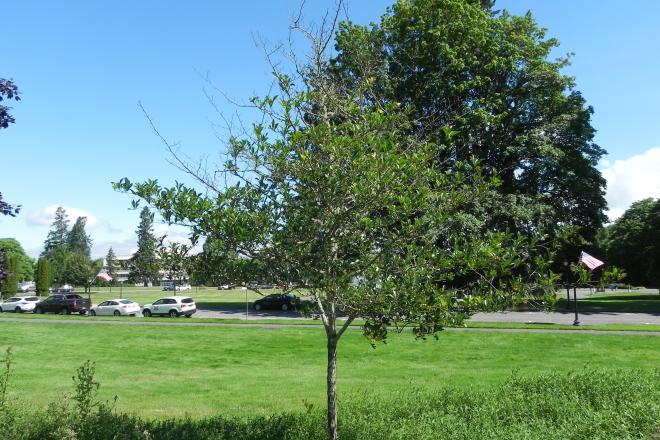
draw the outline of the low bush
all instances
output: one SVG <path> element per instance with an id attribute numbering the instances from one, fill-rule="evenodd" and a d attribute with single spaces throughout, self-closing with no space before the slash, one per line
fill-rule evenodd
<path id="1" fill-rule="evenodd" d="M 651 439 L 660 438 L 660 370 L 586 370 L 569 374 L 547 374 L 530 377 L 515 373 L 501 385 L 487 389 L 406 389 L 386 396 L 374 395 L 367 392 L 347 397 L 340 407 L 340 438 L 345 439 L 520 439 L 573 439 L 598 440 Z M 9 350 L 4 360 L 4 373 L 0 375 L 0 433 L 3 440 L 209 440 L 213 439 L 268 440 L 291 439 L 312 440 L 325 438 L 325 414 L 322 408 L 307 406 L 307 412 L 278 414 L 266 417 L 240 418 L 215 417 L 202 419 L 145 420 L 135 415 L 117 413 L 112 402 L 102 402 L 97 399 L 98 383 L 94 381 L 94 365 L 89 362 L 80 367 L 74 377 L 74 393 L 43 409 L 26 408 L 8 399 L 6 390 L 11 371 L 11 358 Z"/>

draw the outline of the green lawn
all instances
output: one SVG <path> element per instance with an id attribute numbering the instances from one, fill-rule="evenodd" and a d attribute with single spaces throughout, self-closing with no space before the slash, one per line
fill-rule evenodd
<path id="1" fill-rule="evenodd" d="M 284 319 L 269 318 L 263 319 L 256 318 L 251 314 L 249 320 L 229 318 L 206 318 L 186 320 L 182 319 L 172 319 L 168 317 L 153 317 L 149 318 L 137 317 L 127 317 L 99 316 L 95 317 L 74 315 L 42 314 L 44 315 L 28 314 L 1 313 L 0 319 L 7 318 L 31 319 L 61 321 L 76 321 L 80 320 L 131 322 L 189 324 L 260 324 L 294 326 L 322 326 L 321 320 L 308 318 Z M 465 328 L 521 329 L 561 330 L 606 331 L 633 331 L 660 332 L 660 325 L 652 324 L 618 324 L 596 325 L 582 325 L 578 326 L 549 323 L 488 322 L 472 321 L 465 321 Z M 351 327 L 359 327 L 364 324 L 364 320 L 356 319 L 351 323 Z M 337 321 L 342 323 L 341 319 Z"/>
<path id="2" fill-rule="evenodd" d="M 42 405 L 71 390 L 71 377 L 76 367 L 88 359 L 95 360 L 103 398 L 118 396 L 118 409 L 152 417 L 220 414 L 242 416 L 304 409 L 303 401 L 323 405 L 325 380 L 324 338 L 321 328 L 256 329 L 252 328 L 132 326 L 114 325 L 71 325 L 56 323 L 15 323 L 0 320 L 0 332 L 4 335 L 0 349 L 11 346 L 14 352 L 15 371 L 10 384 L 11 395 Z M 657 368 L 660 338 L 643 336 L 592 335 L 566 334 L 441 333 L 438 340 L 415 341 L 410 334 L 392 335 L 386 344 L 373 349 L 357 331 L 351 331 L 341 340 L 339 360 L 339 390 L 343 399 L 364 391 L 386 394 L 414 385 L 433 388 L 440 385 L 485 387 L 498 383 L 515 369 L 525 373 L 580 370 L 587 366 L 603 368 Z"/>
<path id="3" fill-rule="evenodd" d="M 232 289 L 234 290 L 219 290 L 214 287 L 194 287 L 189 291 L 182 291 L 175 293 L 178 295 L 188 295 L 194 298 L 196 303 L 200 306 L 205 307 L 212 306 L 241 309 L 245 307 L 246 295 L 249 303 L 261 297 L 258 293 L 250 290 Z M 164 296 L 171 296 L 175 292 L 167 291 L 163 291 L 161 287 L 132 287 L 94 287 L 89 295 L 91 299 L 93 304 L 97 304 L 108 299 L 123 298 L 127 298 L 135 301 L 142 305 L 150 303 Z M 262 293 L 267 294 L 280 291 L 273 289 L 263 290 Z M 89 296 L 81 289 L 77 287 L 76 292 L 86 297 Z"/>
<path id="4" fill-rule="evenodd" d="M 654 294 L 629 292 L 611 293 L 595 294 L 583 299 L 578 300 L 578 310 L 586 312 L 610 312 L 633 313 L 660 313 L 660 294 Z M 561 298 L 556 306 L 556 310 L 562 310 L 567 308 L 566 298 Z M 572 301 L 570 307 L 572 307 Z"/>

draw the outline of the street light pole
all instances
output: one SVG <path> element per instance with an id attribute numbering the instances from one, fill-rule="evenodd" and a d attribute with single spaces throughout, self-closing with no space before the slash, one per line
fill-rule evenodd
<path id="1" fill-rule="evenodd" d="M 575 326 L 579 326 L 580 324 L 579 320 L 578 319 L 578 308 L 576 294 L 576 286 L 573 287 L 574 305 L 574 315 L 575 313 L 573 325 Z"/>

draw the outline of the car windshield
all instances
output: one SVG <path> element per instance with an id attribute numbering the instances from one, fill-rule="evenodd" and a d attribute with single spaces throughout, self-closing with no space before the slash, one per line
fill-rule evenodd
<path id="1" fill-rule="evenodd" d="M 81 299 L 83 298 L 79 295 L 75 294 L 71 295 L 66 295 L 66 298 L 69 299 Z"/>
<path id="2" fill-rule="evenodd" d="M 185 298 L 181 300 L 181 303 L 187 303 L 185 304 L 192 303 L 194 302 L 192 298 Z"/>
<path id="3" fill-rule="evenodd" d="M 14 298 L 10 298 L 4 301 L 6 303 L 11 302 L 15 302 L 19 300 L 18 298 L 12 297 Z"/>
<path id="4" fill-rule="evenodd" d="M 36 297 L 32 296 L 34 297 L 26 297 L 25 300 L 28 301 L 38 301 L 39 299 L 40 298 Z"/>
<path id="5" fill-rule="evenodd" d="M 134 302 L 130 300 L 128 300 L 124 299 L 126 300 L 121 300 L 120 303 L 125 304 L 133 304 Z"/>

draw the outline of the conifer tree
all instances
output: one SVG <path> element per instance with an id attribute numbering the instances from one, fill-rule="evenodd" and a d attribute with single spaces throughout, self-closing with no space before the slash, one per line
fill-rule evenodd
<path id="1" fill-rule="evenodd" d="M 147 207 L 144 207 L 140 214 L 140 222 L 136 231 L 138 239 L 137 244 L 138 248 L 131 260 L 131 270 L 129 274 L 129 279 L 133 282 L 140 282 L 147 286 L 151 282 L 158 279 L 159 271 L 158 261 L 156 257 L 156 253 L 158 241 L 153 234 L 153 224 L 154 216 Z"/>
<path id="2" fill-rule="evenodd" d="M 78 217 L 67 237 L 67 244 L 68 250 L 90 258 L 91 246 L 92 241 L 89 235 L 85 231 L 87 217 Z"/>
<path id="3" fill-rule="evenodd" d="M 47 293 L 50 286 L 52 282 L 52 271 L 50 262 L 45 258 L 39 258 L 36 265 L 36 292 L 39 294 L 43 294 Z"/>
<path id="4" fill-rule="evenodd" d="M 50 258 L 58 251 L 66 249 L 68 236 L 68 227 L 69 221 L 65 209 L 62 207 L 58 207 L 55 214 L 55 218 L 51 226 L 51 228 L 44 243 L 44 250 L 41 255 L 42 256 Z"/>
<path id="5" fill-rule="evenodd" d="M 17 254 L 5 254 L 6 268 L 6 277 L 0 285 L 0 290 L 4 298 L 14 295 L 18 289 L 18 278 L 19 260 Z"/>
<path id="6" fill-rule="evenodd" d="M 112 247 L 110 247 L 106 255 L 105 260 L 105 266 L 107 269 L 107 274 L 113 279 L 109 282 L 112 284 L 116 283 L 116 279 L 117 263 L 116 256 Z"/>

